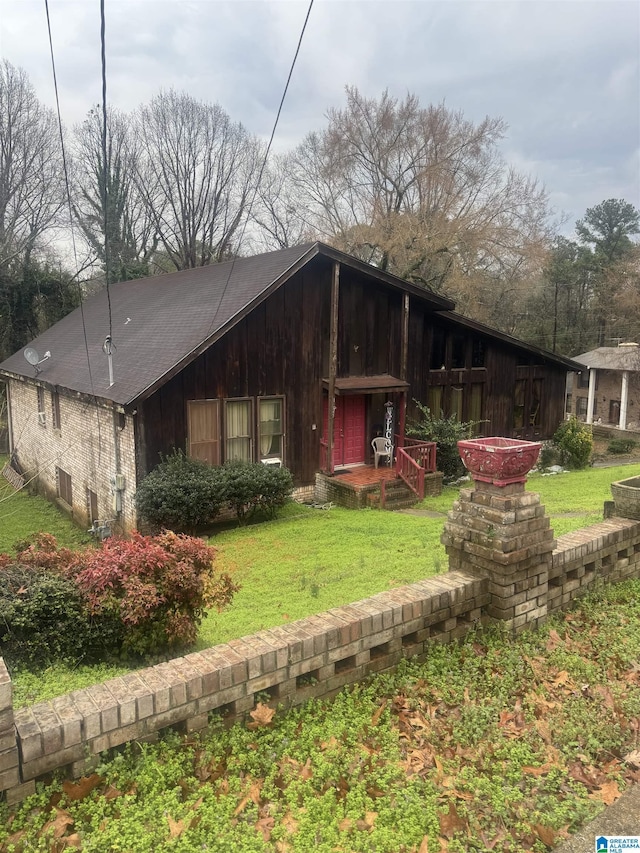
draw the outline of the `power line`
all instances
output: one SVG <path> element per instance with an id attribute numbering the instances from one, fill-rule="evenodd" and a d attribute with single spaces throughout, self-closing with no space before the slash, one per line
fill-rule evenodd
<path id="1" fill-rule="evenodd" d="M 238 247 L 242 244 L 251 213 L 259 187 L 261 183 L 284 103 L 292 77 L 314 1 L 310 0 L 306 15 L 303 23 L 294 56 L 289 71 L 270 137 L 250 202 L 238 243 Z M 230 269 L 223 290 L 206 336 L 209 337 L 221 308 L 236 263 L 236 254 L 234 253 Z"/>

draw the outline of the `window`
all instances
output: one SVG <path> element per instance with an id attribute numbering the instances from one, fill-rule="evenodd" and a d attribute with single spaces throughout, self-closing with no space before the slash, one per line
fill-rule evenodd
<path id="1" fill-rule="evenodd" d="M 445 369 L 446 349 L 446 340 L 444 330 L 437 327 L 433 329 L 431 346 L 430 369 L 435 370 Z"/>
<path id="2" fill-rule="evenodd" d="M 566 406 L 565 410 L 567 414 L 570 414 L 572 410 L 572 394 L 568 393 L 566 396 Z"/>
<path id="3" fill-rule="evenodd" d="M 466 341 L 464 336 L 460 334 L 454 334 L 452 337 L 451 360 L 451 365 L 452 369 L 464 369 L 466 366 Z"/>
<path id="4" fill-rule="evenodd" d="M 459 386 L 452 386 L 450 392 L 450 416 L 455 416 L 459 422 L 462 422 L 463 409 L 462 411 L 463 403 L 463 387 Z"/>
<path id="5" fill-rule="evenodd" d="M 56 470 L 57 492 L 58 495 L 67 505 L 72 506 L 72 483 L 71 476 L 61 468 L 57 467 Z"/>
<path id="6" fill-rule="evenodd" d="M 514 393 L 513 425 L 514 429 L 520 429 L 524 427 L 524 412 L 525 406 L 526 380 L 518 380 L 515 382 Z"/>
<path id="7" fill-rule="evenodd" d="M 576 417 L 586 417 L 587 413 L 587 397 L 576 397 Z"/>
<path id="8" fill-rule="evenodd" d="M 252 417 L 250 400 L 228 400 L 225 404 L 225 425 L 226 429 L 225 460 L 230 461 L 238 460 L 247 461 L 252 461 Z"/>
<path id="9" fill-rule="evenodd" d="M 472 343 L 472 368 L 483 368 L 485 365 L 485 341 L 481 338 L 473 338 Z"/>
<path id="10" fill-rule="evenodd" d="M 483 391 L 484 387 L 483 383 L 472 383 L 471 388 L 469 405 L 468 420 L 474 422 L 474 434 L 479 434 L 482 429 L 483 399 Z"/>
<path id="11" fill-rule="evenodd" d="M 97 494 L 93 491 L 87 488 L 87 506 L 90 524 L 99 519 L 98 512 L 98 501 Z"/>
<path id="12" fill-rule="evenodd" d="M 428 407 L 433 418 L 440 418 L 443 414 L 443 386 L 433 386 L 428 389 Z"/>
<path id="13" fill-rule="evenodd" d="M 220 404 L 218 400 L 187 401 L 188 439 L 188 453 L 190 457 L 204 461 L 212 465 L 219 465 L 221 461 L 220 455 Z"/>
<path id="14" fill-rule="evenodd" d="M 43 386 L 37 386 L 37 414 L 39 423 L 43 426 L 47 425 L 46 424 L 45 394 Z"/>
<path id="15" fill-rule="evenodd" d="M 589 387 L 589 372 L 586 368 L 578 374 L 578 388 L 585 389 Z"/>
<path id="16" fill-rule="evenodd" d="M 543 393 L 543 379 L 534 379 L 532 383 L 532 395 L 530 415 L 529 418 L 530 426 L 536 427 L 540 427 L 541 423 L 541 405 Z"/>
<path id="17" fill-rule="evenodd" d="M 284 421 L 283 414 L 283 400 L 279 398 L 259 399 L 259 448 L 260 458 L 273 457 L 282 458 L 283 450 Z"/>
<path id="18" fill-rule="evenodd" d="M 52 418 L 52 425 L 54 429 L 60 429 L 60 405 L 59 396 L 58 392 L 54 391 L 51 394 Z"/>
<path id="19" fill-rule="evenodd" d="M 615 424 L 617 425 L 620 421 L 620 400 L 611 400 L 609 404 L 609 423 Z"/>

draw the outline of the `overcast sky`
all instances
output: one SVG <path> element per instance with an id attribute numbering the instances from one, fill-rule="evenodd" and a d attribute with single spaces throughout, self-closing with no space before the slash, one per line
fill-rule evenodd
<path id="1" fill-rule="evenodd" d="M 327 107 L 344 105 L 344 85 L 355 85 L 367 96 L 378 96 L 385 88 L 400 98 L 408 91 L 418 95 L 422 104 L 442 102 L 473 120 L 501 116 L 510 127 L 501 149 L 510 163 L 544 181 L 555 209 L 568 215 L 567 234 L 586 209 L 608 198 L 623 198 L 640 208 L 640 3 L 630 0 L 315 0 L 275 141 L 280 151 L 292 146 L 309 131 L 323 128 Z M 268 139 L 308 5 L 305 0 L 106 0 L 108 103 L 129 111 L 164 87 L 185 90 L 198 99 L 219 103 L 235 121 L 240 121 L 251 131 Z M 62 114 L 66 124 L 78 123 L 101 98 L 99 0 L 49 0 Z M 27 72 L 42 102 L 54 104 L 44 0 L 0 0 L 0 55 Z"/>

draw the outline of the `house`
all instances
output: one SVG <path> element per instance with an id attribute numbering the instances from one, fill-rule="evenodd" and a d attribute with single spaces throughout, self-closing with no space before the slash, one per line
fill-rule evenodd
<path id="1" fill-rule="evenodd" d="M 569 374 L 567 378 L 567 411 L 586 423 L 601 423 L 625 430 L 640 430 L 640 347 L 635 342 L 624 342 L 615 347 L 603 347 L 575 356 L 573 360 L 584 366 L 580 373 Z"/>
<path id="2" fill-rule="evenodd" d="M 563 417 L 566 371 L 578 369 L 576 364 L 455 314 L 453 302 L 317 242 L 231 262 L 117 284 L 97 294 L 33 341 L 28 351 L 16 353 L 0 365 L 0 378 L 7 383 L 13 463 L 82 520 L 110 518 L 124 531 L 136 527 L 135 494 L 138 483 L 173 447 L 215 465 L 234 458 L 286 465 L 292 471 L 298 495 L 312 498 L 317 472 L 328 473 L 372 462 L 371 439 L 387 430 L 402 447 L 407 417 L 414 415 L 416 398 L 438 411 L 478 422 L 480 433 L 531 438 L 550 437 Z"/>

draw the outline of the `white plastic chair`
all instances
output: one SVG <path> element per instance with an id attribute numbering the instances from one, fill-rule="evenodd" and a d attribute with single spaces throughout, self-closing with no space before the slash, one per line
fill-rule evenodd
<path id="1" fill-rule="evenodd" d="M 383 436 L 372 438 L 371 444 L 374 454 L 374 466 L 377 470 L 380 457 L 381 458 L 385 458 L 390 466 L 393 459 L 393 444 L 388 439 Z"/>

